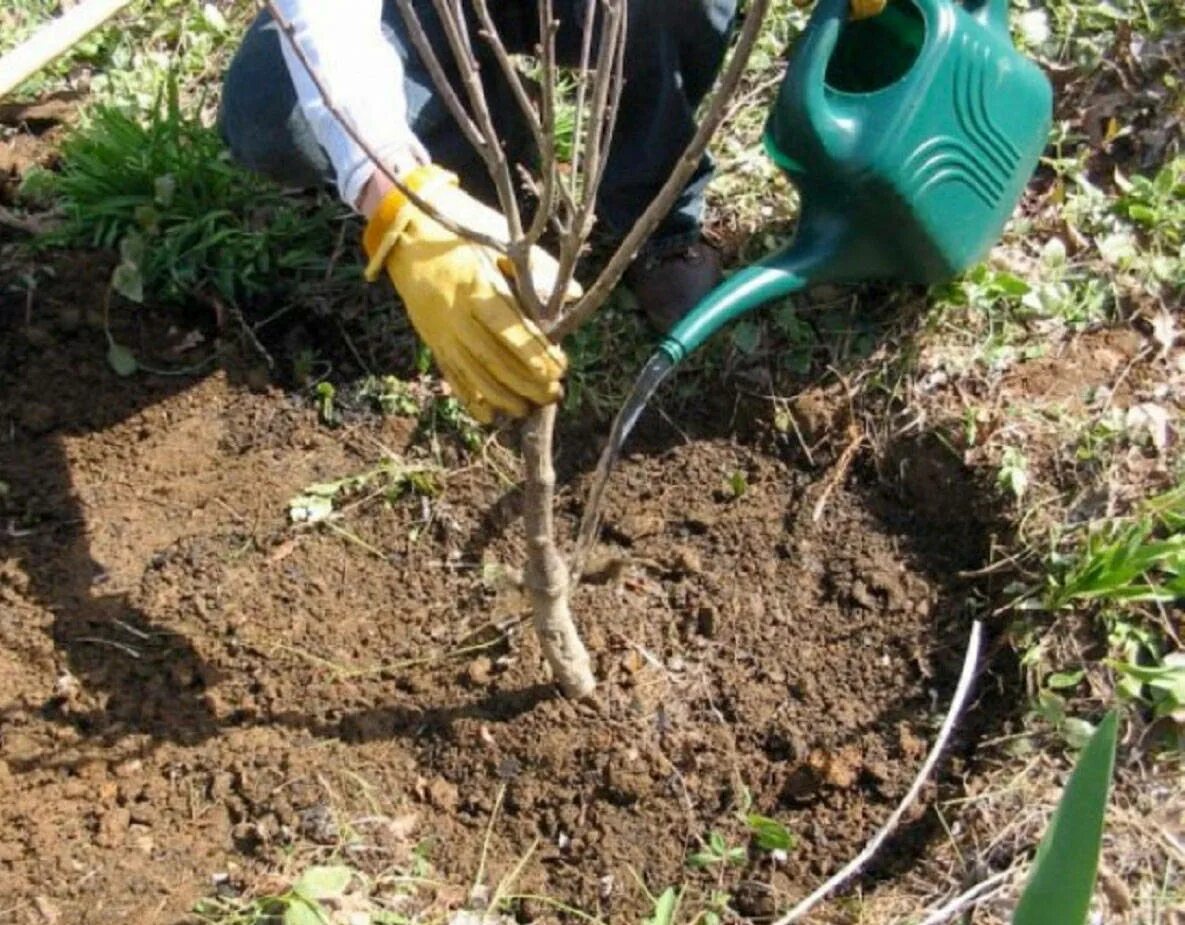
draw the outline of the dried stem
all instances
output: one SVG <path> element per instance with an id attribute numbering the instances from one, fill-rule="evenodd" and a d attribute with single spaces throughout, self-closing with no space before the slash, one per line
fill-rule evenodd
<path id="1" fill-rule="evenodd" d="M 528 556 L 526 583 L 532 599 L 534 627 L 557 682 L 566 696 L 576 698 L 589 696 L 596 686 L 588 654 L 575 628 L 570 611 L 570 586 L 568 569 L 556 546 L 553 510 L 555 481 L 552 441 L 557 409 L 552 405 L 535 411 L 525 422 L 522 433 L 525 480 L 525 522 Z"/>

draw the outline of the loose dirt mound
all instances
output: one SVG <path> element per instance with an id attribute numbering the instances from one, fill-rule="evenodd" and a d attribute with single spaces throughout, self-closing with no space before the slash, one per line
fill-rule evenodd
<path id="1" fill-rule="evenodd" d="M 539 841 L 520 888 L 635 921 L 643 905 L 632 871 L 655 890 L 688 878 L 685 857 L 712 830 L 743 839 L 736 815 L 748 790 L 755 810 L 783 821 L 801 842 L 780 868 L 764 861 L 733 881 L 742 912 L 768 911 L 772 890 L 795 895 L 850 856 L 899 798 L 919 764 L 949 695 L 968 629 L 953 574 L 983 564 L 983 537 L 957 470 L 937 454 L 910 485 L 926 506 L 872 487 L 837 488 L 816 525 L 810 516 L 826 471 L 803 472 L 789 448 L 725 437 L 709 412 L 687 439 L 658 424 L 624 465 L 612 496 L 604 546 L 576 605 L 603 684 L 599 706 L 572 705 L 553 696 L 515 588 L 493 576 L 521 559 L 516 527 L 498 518 L 514 504 L 496 464 L 452 470 L 440 498 L 362 503 L 334 530 L 296 532 L 287 521 L 287 501 L 307 485 L 368 469 L 382 450 L 414 453 L 411 422 L 369 419 L 330 433 L 292 396 L 237 387 L 225 377 L 117 379 L 103 363 L 103 339 L 70 304 L 41 303 L 31 329 L 13 305 L 0 341 L 0 477 L 6 485 L 0 541 L 0 895 L 30 915 L 36 900 L 72 923 L 175 922 L 211 885 L 211 874 L 266 866 L 287 842 L 364 845 L 387 863 L 420 842 L 440 880 L 464 885 L 474 876 L 498 790 L 506 793 L 488 853 L 496 877 Z M 566 514 L 575 517 L 597 440 L 567 433 L 560 467 L 574 477 Z M 926 832 L 915 827 L 899 838 L 893 853 L 907 856 Z M 120 339 L 141 344 L 151 333 L 127 329 Z"/>

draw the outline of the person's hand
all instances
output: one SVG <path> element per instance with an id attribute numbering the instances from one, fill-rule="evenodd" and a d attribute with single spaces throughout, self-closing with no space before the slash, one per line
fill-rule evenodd
<path id="1" fill-rule="evenodd" d="M 885 8 L 887 4 L 887 0 L 849 0 L 850 10 L 850 19 L 855 20 L 870 18 L 880 14 Z"/>
<path id="2" fill-rule="evenodd" d="M 523 313 L 515 293 L 510 263 L 494 250 L 454 234 L 409 202 L 397 188 L 384 192 L 381 184 L 371 184 L 364 192 L 358 208 L 370 214 L 362 245 L 370 259 L 366 277 L 372 281 L 384 268 L 405 304 L 409 318 L 459 400 L 478 421 L 489 424 L 498 412 L 520 418 L 536 407 L 552 403 L 563 397 L 561 381 L 568 365 L 564 353 Z M 464 227 L 505 242 L 508 233 L 505 218 L 460 190 L 456 176 L 435 165 L 424 165 L 404 174 L 400 180 L 442 216 Z M 559 271 L 555 260 L 537 248 L 530 257 L 533 281 L 545 301 Z M 578 298 L 581 293 L 575 284 L 565 297 Z"/>

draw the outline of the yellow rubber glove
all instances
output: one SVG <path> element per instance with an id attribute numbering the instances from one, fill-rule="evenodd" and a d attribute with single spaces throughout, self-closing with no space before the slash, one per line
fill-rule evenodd
<path id="1" fill-rule="evenodd" d="M 534 407 L 553 403 L 563 396 L 561 381 L 568 365 L 564 354 L 521 310 L 514 291 L 512 267 L 496 251 L 452 233 L 412 204 L 397 190 L 388 194 L 370 219 L 362 241 L 370 261 L 365 275 L 372 282 L 384 268 L 401 297 L 414 328 L 428 347 L 456 396 L 476 420 L 489 424 L 498 412 L 521 418 Z M 408 172 L 401 181 L 442 215 L 464 227 L 505 242 L 508 236 L 506 218 L 460 190 L 456 176 L 437 166 L 425 165 Z M 559 270 L 556 261 L 539 248 L 529 258 L 534 282 L 543 299 L 549 297 Z M 580 298 L 581 290 L 574 284 L 565 297 Z"/>
<path id="2" fill-rule="evenodd" d="M 850 17 L 853 21 L 872 17 L 880 14 L 885 8 L 887 4 L 887 0 L 849 0 L 850 6 Z"/>

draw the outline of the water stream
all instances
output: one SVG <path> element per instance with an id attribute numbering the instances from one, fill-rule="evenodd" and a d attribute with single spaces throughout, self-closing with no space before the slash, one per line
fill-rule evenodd
<path id="1" fill-rule="evenodd" d="M 613 423 L 607 443 L 598 462 L 588 500 L 585 506 L 577 536 L 572 568 L 573 585 L 578 583 L 590 552 L 595 544 L 601 523 L 607 486 L 621 454 L 625 442 L 651 398 L 676 365 L 671 357 L 660 351 L 651 357 L 641 371 L 628 398 L 623 404 Z"/>

